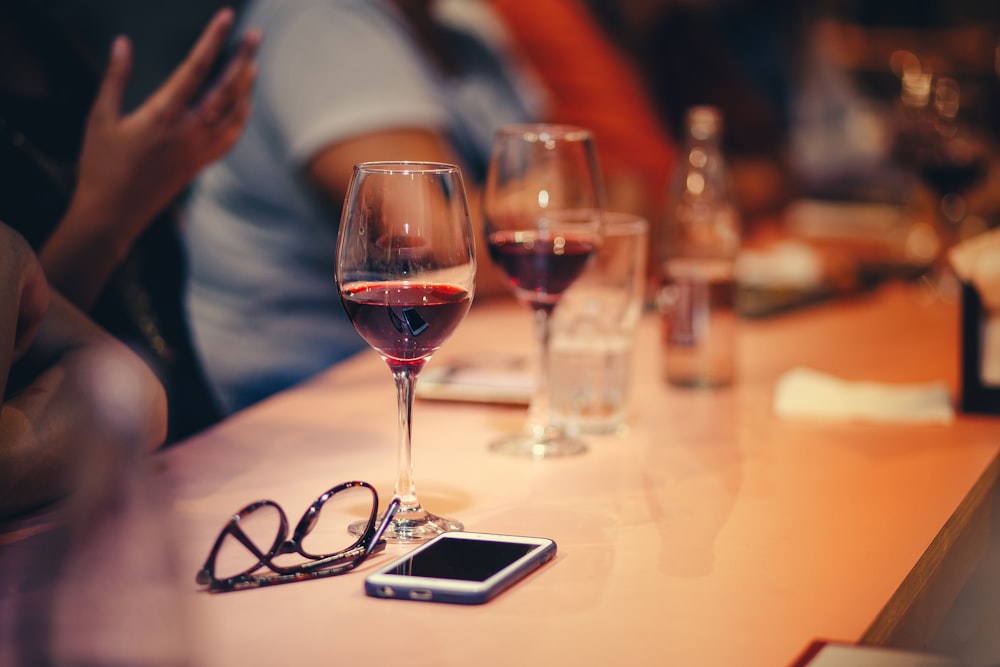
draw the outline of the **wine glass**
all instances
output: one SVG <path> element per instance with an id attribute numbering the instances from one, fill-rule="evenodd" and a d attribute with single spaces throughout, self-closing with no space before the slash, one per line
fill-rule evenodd
<path id="1" fill-rule="evenodd" d="M 399 435 L 398 442 L 398 470 L 394 493 L 402 502 L 384 537 L 393 542 L 419 542 L 445 531 L 462 529 L 462 523 L 426 512 L 417 498 L 411 464 L 411 418 L 414 389 L 418 374 L 437 349 L 450 336 L 468 312 L 474 293 L 476 266 L 473 231 L 461 171 L 451 164 L 416 162 L 372 162 L 355 165 L 344 206 L 338 238 L 336 278 L 343 307 L 360 335 L 380 354 L 392 373 L 397 391 Z"/>
<path id="2" fill-rule="evenodd" d="M 591 131 L 579 127 L 544 124 L 503 126 L 495 137 L 487 175 L 483 204 L 486 239 L 491 259 L 505 273 L 516 297 L 533 310 L 537 341 L 536 383 L 524 431 L 507 436 L 489 445 L 492 451 L 540 458 L 578 454 L 586 450 L 586 445 L 557 427 L 551 418 L 548 381 L 549 363 L 550 317 L 562 294 L 584 270 L 601 242 L 603 193 Z"/>
<path id="3" fill-rule="evenodd" d="M 933 109 L 931 126 L 917 146 L 919 177 L 937 195 L 939 209 L 946 245 L 959 240 L 963 233 L 961 227 L 966 214 L 965 195 L 986 176 L 987 168 L 987 154 L 981 139 L 970 125 L 959 118 L 960 100 L 960 90 L 956 81 L 946 76 L 934 80 L 932 105 Z"/>
<path id="4" fill-rule="evenodd" d="M 894 153 L 904 165 L 909 166 L 934 198 L 936 207 L 931 244 L 933 260 L 927 282 L 939 295 L 952 291 L 952 276 L 948 267 L 947 252 L 950 246 L 977 231 L 974 220 L 967 217 L 967 193 L 985 179 L 988 170 L 989 154 L 987 143 L 980 130 L 962 115 L 961 90 L 956 80 L 921 68 L 916 56 L 911 56 L 912 62 L 902 75 L 902 105 L 905 112 L 897 132 Z"/>

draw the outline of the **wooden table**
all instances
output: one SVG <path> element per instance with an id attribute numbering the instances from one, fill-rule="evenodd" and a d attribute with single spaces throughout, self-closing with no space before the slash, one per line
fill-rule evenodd
<path id="1" fill-rule="evenodd" d="M 961 415 L 950 425 L 906 425 L 781 421 L 770 410 L 776 379 L 792 366 L 804 365 L 845 377 L 892 382 L 942 381 L 957 387 L 958 306 L 924 303 L 912 288 L 892 284 L 875 293 L 741 325 L 739 383 L 725 391 L 705 392 L 669 388 L 660 380 L 658 324 L 650 314 L 638 332 L 630 431 L 624 436 L 592 437 L 587 455 L 539 462 L 489 453 L 488 441 L 523 424 L 524 410 L 495 406 L 419 401 L 414 414 L 414 466 L 418 492 L 429 510 L 461 518 L 469 530 L 545 535 L 559 542 L 557 560 L 484 607 L 468 607 L 366 598 L 362 589 L 363 574 L 216 596 L 199 591 L 192 579 L 227 516 L 251 500 L 267 496 L 283 504 L 293 522 L 315 496 L 342 479 L 366 479 L 390 496 L 395 468 L 395 399 L 389 372 L 375 353 L 365 353 L 158 456 L 158 481 L 170 484 L 182 579 L 176 587 L 192 626 L 191 641 L 205 665 L 347 664 L 464 665 L 787 665 L 816 637 L 919 648 L 940 621 L 983 549 L 987 536 L 987 496 L 997 475 L 1000 419 Z M 531 350 L 530 315 L 509 302 L 479 304 L 431 364 Z"/>

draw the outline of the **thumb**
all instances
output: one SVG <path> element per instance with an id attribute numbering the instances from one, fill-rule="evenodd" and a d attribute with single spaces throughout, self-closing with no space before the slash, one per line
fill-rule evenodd
<path id="1" fill-rule="evenodd" d="M 125 90 L 132 66 L 132 49 L 130 40 L 126 36 L 120 35 L 113 41 L 108 65 L 105 71 L 92 111 L 95 116 L 117 118 L 120 114 Z"/>

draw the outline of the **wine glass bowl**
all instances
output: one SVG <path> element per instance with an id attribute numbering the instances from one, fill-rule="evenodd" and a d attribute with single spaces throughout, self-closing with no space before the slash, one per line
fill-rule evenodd
<path id="1" fill-rule="evenodd" d="M 909 168 L 934 199 L 939 271 L 948 247 L 971 232 L 966 228 L 967 194 L 986 179 L 990 160 L 989 143 L 980 128 L 970 121 L 963 106 L 960 86 L 955 79 L 920 69 L 919 61 L 914 58 L 913 70 L 904 72 L 902 101 L 905 112 L 895 139 L 894 154 L 901 163 Z M 907 78 L 916 78 L 921 85 L 907 87 Z M 919 94 L 908 92 L 909 88 L 917 90 Z"/>
<path id="2" fill-rule="evenodd" d="M 493 451 L 539 458 L 577 454 L 586 450 L 583 442 L 566 434 L 551 421 L 548 390 L 549 319 L 562 294 L 585 269 L 601 242 L 603 193 L 592 134 L 586 129 L 572 126 L 533 124 L 505 126 L 496 133 L 483 196 L 484 231 L 491 260 L 503 271 L 515 296 L 533 311 L 538 341 L 536 384 L 525 429 L 490 444 Z"/>
<path id="3" fill-rule="evenodd" d="M 599 244 L 595 235 L 583 226 L 593 223 L 593 214 L 589 212 L 575 212 L 581 219 L 573 221 L 569 215 L 550 214 L 548 221 L 561 220 L 546 230 L 499 230 L 489 234 L 488 245 L 491 260 L 501 268 L 518 299 L 536 309 L 552 310 L 562 295 L 585 269 Z M 572 228 L 578 222 L 582 231 Z"/>
<path id="4" fill-rule="evenodd" d="M 450 284 L 427 283 L 415 285 L 405 282 L 383 284 L 377 283 L 353 283 L 344 286 L 343 294 L 344 307 L 359 333 L 384 359 L 393 371 L 411 368 L 419 370 L 452 332 L 465 315 L 469 307 L 470 299 L 468 291 Z"/>
<path id="5" fill-rule="evenodd" d="M 388 365 L 396 384 L 399 422 L 398 465 L 395 493 L 402 503 L 384 536 L 391 542 L 418 542 L 449 530 L 462 530 L 462 523 L 427 512 L 419 502 L 413 481 L 411 457 L 411 417 L 414 385 L 424 365 L 464 319 L 474 295 L 476 266 L 473 231 L 460 168 L 455 165 L 419 162 L 374 162 L 355 165 L 343 211 L 337 246 L 336 278 L 342 305 L 358 332 Z M 351 525 L 352 533 L 364 527 Z"/>
<path id="6" fill-rule="evenodd" d="M 964 196 L 985 178 L 988 168 L 988 156 L 984 145 L 967 131 L 960 132 L 956 129 L 952 134 L 931 133 L 922 143 L 917 158 L 917 174 L 921 181 L 933 192 L 939 203 L 940 212 L 949 228 L 959 226 L 965 214 Z"/>

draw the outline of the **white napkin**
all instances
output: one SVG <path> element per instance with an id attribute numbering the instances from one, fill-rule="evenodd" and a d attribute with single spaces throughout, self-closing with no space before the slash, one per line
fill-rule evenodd
<path id="1" fill-rule="evenodd" d="M 982 318 L 982 334 L 980 379 L 982 383 L 992 387 L 1000 386 L 1000 229 L 994 229 L 957 244 L 949 252 L 949 258 L 957 276 L 964 282 L 973 285 L 980 297 L 984 310 Z"/>
<path id="2" fill-rule="evenodd" d="M 988 311 L 1000 311 L 1000 229 L 995 229 L 966 240 L 952 247 L 949 251 L 949 260 L 958 277 L 964 282 L 973 284 L 980 293 L 983 304 Z"/>
<path id="3" fill-rule="evenodd" d="M 782 241 L 763 249 L 744 249 L 737 259 L 736 267 L 737 277 L 741 283 L 754 286 L 808 290 L 821 287 L 824 279 L 822 259 L 817 251 L 807 244 L 799 241 Z"/>
<path id="4" fill-rule="evenodd" d="M 948 389 L 943 383 L 893 384 L 864 381 L 848 381 L 804 367 L 797 367 L 788 371 L 779 378 L 775 391 L 773 410 L 778 417 L 789 419 L 803 418 L 830 421 L 860 421 L 890 423 L 950 423 L 955 417 Z"/>

